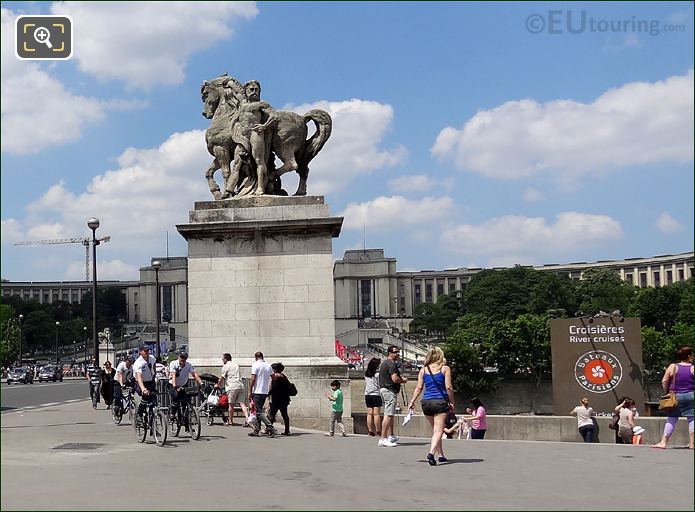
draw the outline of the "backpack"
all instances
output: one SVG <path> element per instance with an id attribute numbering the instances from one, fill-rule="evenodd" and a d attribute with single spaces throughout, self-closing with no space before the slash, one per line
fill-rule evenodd
<path id="1" fill-rule="evenodd" d="M 289 382 L 288 385 L 288 395 L 291 397 L 296 396 L 298 393 L 298 391 L 294 383 Z"/>
<path id="2" fill-rule="evenodd" d="M 620 415 L 618 413 L 614 413 L 610 422 L 608 426 L 608 428 L 614 430 L 618 430 L 618 424 L 620 419 Z"/>

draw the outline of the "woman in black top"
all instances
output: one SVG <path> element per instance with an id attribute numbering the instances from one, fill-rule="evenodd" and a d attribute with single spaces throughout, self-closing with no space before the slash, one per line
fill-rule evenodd
<path id="1" fill-rule="evenodd" d="M 116 372 L 112 367 L 110 362 L 106 361 L 104 365 L 104 370 L 101 371 L 101 393 L 107 406 L 109 410 L 113 400 L 114 385 L 114 381 Z"/>
<path id="2" fill-rule="evenodd" d="M 287 408 L 290 402 L 289 387 L 289 381 L 284 374 L 284 365 L 280 362 L 270 365 L 274 372 L 271 377 L 271 387 L 269 395 L 271 399 L 270 409 L 268 417 L 271 423 L 275 423 L 277 411 L 280 412 L 285 426 L 283 435 L 290 435 L 290 423 Z"/>

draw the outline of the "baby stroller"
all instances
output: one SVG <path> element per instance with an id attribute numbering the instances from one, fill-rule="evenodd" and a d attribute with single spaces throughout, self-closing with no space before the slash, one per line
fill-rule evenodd
<path id="1" fill-rule="evenodd" d="M 228 421 L 228 404 L 226 400 L 226 394 L 219 388 L 214 386 L 218 381 L 218 377 L 210 374 L 203 374 L 199 376 L 204 383 L 202 389 L 203 396 L 202 402 L 198 409 L 199 417 L 206 417 L 206 423 L 208 426 L 213 425 L 215 417 L 221 417 L 224 423 Z"/>

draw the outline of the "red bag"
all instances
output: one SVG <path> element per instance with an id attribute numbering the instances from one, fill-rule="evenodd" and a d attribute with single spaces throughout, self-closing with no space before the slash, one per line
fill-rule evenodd
<path id="1" fill-rule="evenodd" d="M 228 407 L 228 397 L 226 393 L 222 393 L 219 398 L 218 405 L 220 407 Z"/>

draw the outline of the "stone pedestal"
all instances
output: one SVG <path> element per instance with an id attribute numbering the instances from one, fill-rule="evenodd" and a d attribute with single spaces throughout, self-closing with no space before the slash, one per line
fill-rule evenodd
<path id="1" fill-rule="evenodd" d="M 177 225 L 178 232 L 188 241 L 188 317 L 190 360 L 199 371 L 220 374 L 222 353 L 229 352 L 242 369 L 242 375 L 248 376 L 255 351 L 262 351 L 268 363 L 281 362 L 286 366 L 285 374 L 297 386 L 299 394 L 291 400 L 290 415 L 292 423 L 299 426 L 326 428 L 331 404 L 323 395 L 332 379 L 341 380 L 345 397 L 345 418 L 350 418 L 349 382 L 346 365 L 335 356 L 334 300 L 332 238 L 339 235 L 343 218 L 331 216 L 322 196 L 286 197 L 262 196 L 196 203 L 189 215 L 189 223 Z"/>

